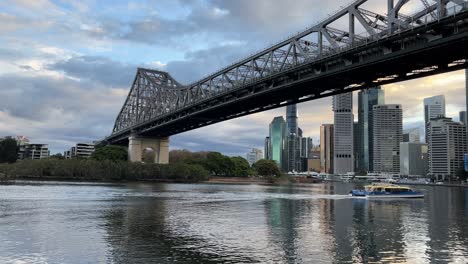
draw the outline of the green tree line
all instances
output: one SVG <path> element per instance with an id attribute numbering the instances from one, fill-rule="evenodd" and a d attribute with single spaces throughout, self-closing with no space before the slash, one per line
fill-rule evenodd
<path id="1" fill-rule="evenodd" d="M 229 157 L 217 152 L 191 152 L 187 150 L 174 150 L 169 153 L 170 164 L 131 163 L 127 161 L 127 148 L 119 146 L 106 146 L 96 149 L 90 159 L 71 159 L 65 160 L 62 155 L 52 155 L 49 159 L 35 160 L 25 160 L 9 164 L 4 161 L 0 165 L 0 177 L 24 177 L 73 179 L 82 180 L 165 180 L 191 182 L 207 180 L 211 176 L 238 177 L 263 176 L 268 177 L 277 177 L 282 175 L 275 162 L 261 159 L 251 167 L 245 158 L 239 157 Z"/>

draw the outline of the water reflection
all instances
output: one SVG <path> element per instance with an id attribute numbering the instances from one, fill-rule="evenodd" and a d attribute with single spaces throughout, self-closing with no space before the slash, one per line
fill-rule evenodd
<path id="1" fill-rule="evenodd" d="M 147 184 L 109 185 L 27 184 L 21 183 L 14 185 L 0 185 L 0 263 L 27 262 L 46 263 L 292 263 L 468 263 L 468 188 L 423 187 L 427 198 L 420 200 L 370 201 L 363 199 L 351 199 L 346 195 L 352 185 L 339 183 L 314 185 L 306 188 L 287 187 L 213 185 Z"/>

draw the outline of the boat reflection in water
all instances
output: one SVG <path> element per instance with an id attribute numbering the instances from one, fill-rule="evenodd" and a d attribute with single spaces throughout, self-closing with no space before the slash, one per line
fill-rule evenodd
<path id="1" fill-rule="evenodd" d="M 377 184 L 373 183 L 375 184 L 365 186 L 365 189 L 361 190 L 362 189 L 355 189 L 350 191 L 350 195 L 355 197 L 376 198 L 380 199 L 384 198 L 386 199 L 389 198 L 423 198 L 424 194 L 421 192 L 415 191 L 408 187 L 390 184 Z"/>

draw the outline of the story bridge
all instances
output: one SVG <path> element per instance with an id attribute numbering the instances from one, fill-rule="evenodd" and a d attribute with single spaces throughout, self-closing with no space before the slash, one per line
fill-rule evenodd
<path id="1" fill-rule="evenodd" d="M 466 68 L 468 64 L 468 0 L 383 0 L 377 11 L 363 8 L 369 0 L 357 0 L 315 25 L 293 36 L 189 85 L 181 85 L 168 72 L 139 68 L 127 98 L 117 118 L 111 135 L 104 140 L 110 144 L 129 144 L 129 156 L 131 161 L 141 161 L 143 149 L 150 147 L 156 151 L 155 163 L 168 163 L 169 136 L 219 122 L 287 105 L 372 87 Z M 419 5 L 419 11 L 403 15 L 403 10 Z M 357 35 L 358 30 L 365 33 Z"/>

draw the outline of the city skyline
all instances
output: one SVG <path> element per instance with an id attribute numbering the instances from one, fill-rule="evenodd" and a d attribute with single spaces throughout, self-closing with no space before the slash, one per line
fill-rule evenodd
<path id="1" fill-rule="evenodd" d="M 62 2 L 45 0 L 32 3 L 21 1 L 3 1 L 0 6 L 3 12 L 0 18 L 0 39 L 7 44 L 0 49 L 0 80 L 7 89 L 0 89 L 0 136 L 26 135 L 34 142 L 49 144 L 52 153 L 62 152 L 77 142 L 87 142 L 101 139 L 111 132 L 112 125 L 126 95 L 137 67 L 142 66 L 170 71 L 179 80 L 184 83 L 194 80 L 243 57 L 280 39 L 297 29 L 302 29 L 315 22 L 314 15 L 319 18 L 339 7 L 340 1 L 328 2 L 301 1 L 292 7 L 285 1 L 280 1 L 275 5 L 269 5 L 264 1 L 238 1 L 232 2 L 210 1 L 179 2 L 169 1 L 132 5 L 117 1 L 115 11 L 90 1 L 71 2 L 67 5 Z M 232 156 L 240 156 L 253 147 L 262 148 L 268 125 L 274 116 L 283 115 L 286 109 L 279 108 L 181 134 L 171 138 L 171 149 L 210 150 L 219 151 Z M 387 103 L 401 104 L 404 110 L 404 129 L 423 126 L 423 115 L 422 98 L 442 94 L 446 96 L 447 115 L 457 120 L 458 112 L 466 109 L 464 97 L 457 94 L 464 93 L 464 71 L 457 72 L 383 86 Z M 320 124 L 332 122 L 331 97 L 297 105 L 304 137 L 313 137 L 315 145 L 318 141 Z M 291 10 L 287 24 L 277 20 L 273 14 L 281 13 L 287 7 Z M 262 5 L 268 8 L 251 8 L 263 13 L 241 12 L 247 5 Z M 357 118 L 356 93 L 354 93 L 354 120 Z M 229 25 L 228 29 L 217 25 Z M 118 30 L 125 27 L 127 31 Z"/>

